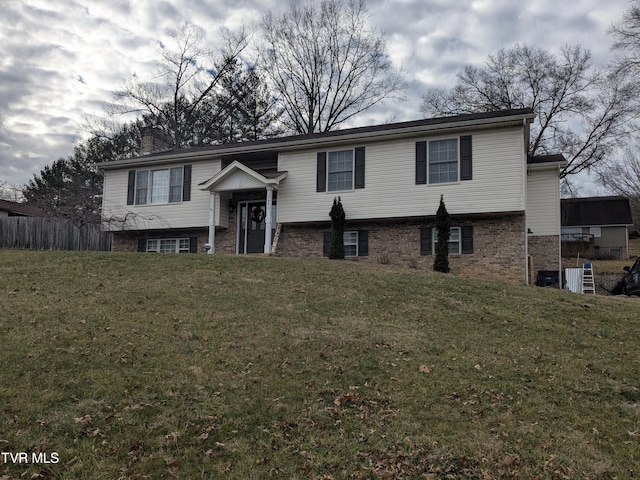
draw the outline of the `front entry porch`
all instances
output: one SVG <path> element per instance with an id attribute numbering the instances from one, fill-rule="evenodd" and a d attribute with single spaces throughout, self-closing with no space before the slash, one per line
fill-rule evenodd
<path id="1" fill-rule="evenodd" d="M 266 201 L 241 201 L 237 203 L 237 248 L 236 253 L 241 254 L 264 253 L 271 253 L 264 251 L 266 239 L 267 239 L 266 211 L 267 205 Z M 272 204 L 271 213 L 272 218 L 277 218 L 276 204 Z M 274 239 L 275 229 L 275 222 L 272 222 L 271 235 L 271 239 Z"/>
<path id="2" fill-rule="evenodd" d="M 271 254 L 277 219 L 277 212 L 275 204 L 274 192 L 278 189 L 280 182 L 286 178 L 288 172 L 270 171 L 264 171 L 258 172 L 235 160 L 215 176 L 200 185 L 200 189 L 210 191 L 210 211 L 208 243 L 205 247 L 209 254 L 215 253 L 215 227 L 219 224 L 216 217 L 216 207 L 220 209 L 221 195 L 242 198 L 244 193 L 247 199 L 237 201 L 237 232 L 236 253 L 240 254 L 259 253 Z M 255 197 L 261 189 L 264 193 L 263 200 Z"/>

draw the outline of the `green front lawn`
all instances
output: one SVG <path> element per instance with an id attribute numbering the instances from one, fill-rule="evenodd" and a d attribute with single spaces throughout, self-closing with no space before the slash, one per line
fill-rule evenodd
<path id="1" fill-rule="evenodd" d="M 0 479 L 19 478 L 237 478 L 335 479 L 354 478 L 634 478 L 640 475 L 640 307 L 639 299 L 589 297 L 553 290 L 466 279 L 419 270 L 356 262 L 215 256 L 9 251 L 0 252 L 0 451 L 40 455 L 40 463 L 15 464 L 5 454 Z"/>

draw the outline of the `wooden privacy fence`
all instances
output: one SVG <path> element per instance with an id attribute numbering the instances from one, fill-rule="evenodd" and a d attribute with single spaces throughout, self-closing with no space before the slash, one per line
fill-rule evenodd
<path id="1" fill-rule="evenodd" d="M 60 219 L 33 217 L 23 217 L 18 216 L 0 218 L 0 248 L 30 249 L 43 250 L 80 250 L 111 251 L 111 234 L 100 230 L 99 226 L 87 224 L 79 228 L 68 221 Z"/>

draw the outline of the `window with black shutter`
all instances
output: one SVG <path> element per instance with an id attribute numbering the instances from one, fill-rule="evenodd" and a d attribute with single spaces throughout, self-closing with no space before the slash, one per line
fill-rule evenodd
<path id="1" fill-rule="evenodd" d="M 355 149 L 355 182 L 354 186 L 356 189 L 365 188 L 365 147 L 360 147 Z"/>
<path id="2" fill-rule="evenodd" d="M 362 256 L 369 256 L 368 243 L 368 230 L 360 230 L 356 231 L 344 231 L 343 239 L 345 250 L 345 256 L 349 257 Z M 329 254 L 331 246 L 332 232 L 326 230 L 323 234 L 323 256 L 327 257 Z"/>
<path id="3" fill-rule="evenodd" d="M 164 168 L 158 169 L 132 170 L 128 172 L 127 201 L 127 205 L 140 205 L 155 204 L 178 203 L 186 201 L 190 201 L 191 193 L 192 165 L 186 165 L 181 167 Z"/>
<path id="4" fill-rule="evenodd" d="M 420 228 L 420 255 L 432 255 L 432 232 L 433 228 L 431 227 L 424 226 Z"/>
<path id="5" fill-rule="evenodd" d="M 331 231 L 326 231 L 324 232 L 323 233 L 323 256 L 328 257 L 330 252 L 332 235 Z"/>
<path id="6" fill-rule="evenodd" d="M 359 147 L 352 149 L 317 153 L 316 192 L 330 192 L 349 191 L 355 189 L 361 189 L 365 187 L 365 147 Z"/>
<path id="7" fill-rule="evenodd" d="M 191 191 L 191 181 L 192 165 L 185 165 L 183 171 L 183 182 L 182 201 L 190 201 Z"/>
<path id="8" fill-rule="evenodd" d="M 422 141 L 420 142 L 416 142 L 416 178 L 415 180 L 416 184 L 427 184 L 427 158 L 426 141 Z"/>
<path id="9" fill-rule="evenodd" d="M 473 254 L 473 226 L 461 226 L 462 247 L 461 248 L 462 254 Z"/>
<path id="10" fill-rule="evenodd" d="M 451 227 L 449 243 L 449 254 L 473 254 L 473 226 L 462 226 L 460 227 Z M 432 255 L 435 250 L 435 245 L 437 238 L 437 231 L 434 227 L 422 226 L 420 229 L 420 255 Z"/>
<path id="11" fill-rule="evenodd" d="M 358 256 L 368 256 L 369 253 L 368 248 L 368 230 L 358 230 Z"/>
<path id="12" fill-rule="evenodd" d="M 472 180 L 472 135 L 455 138 L 416 142 L 416 151 L 415 184 L 427 184 L 450 183 L 460 181 Z"/>
<path id="13" fill-rule="evenodd" d="M 135 194 L 136 174 L 136 170 L 132 170 L 128 172 L 128 180 L 127 201 L 127 205 L 133 205 L 135 201 Z"/>
<path id="14" fill-rule="evenodd" d="M 461 136 L 460 139 L 460 180 L 464 181 L 467 180 L 472 180 L 472 136 Z"/>

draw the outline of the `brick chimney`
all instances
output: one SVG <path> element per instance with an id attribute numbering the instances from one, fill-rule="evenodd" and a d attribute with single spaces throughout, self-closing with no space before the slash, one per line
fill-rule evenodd
<path id="1" fill-rule="evenodd" d="M 167 134 L 159 127 L 143 127 L 141 130 L 141 139 L 139 155 L 142 156 L 165 151 L 171 150 L 171 143 Z"/>

